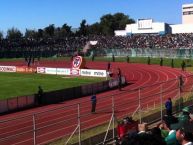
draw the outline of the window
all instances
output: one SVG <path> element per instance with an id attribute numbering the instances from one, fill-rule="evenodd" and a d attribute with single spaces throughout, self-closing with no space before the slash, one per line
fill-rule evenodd
<path id="1" fill-rule="evenodd" d="M 185 11 L 187 12 L 183 12 L 183 15 L 193 15 L 193 11 Z"/>
<path id="2" fill-rule="evenodd" d="M 193 9 L 193 6 L 189 6 L 191 7 L 183 7 L 183 9 Z"/>

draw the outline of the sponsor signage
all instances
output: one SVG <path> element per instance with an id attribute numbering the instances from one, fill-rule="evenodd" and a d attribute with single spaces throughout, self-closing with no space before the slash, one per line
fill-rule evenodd
<path id="1" fill-rule="evenodd" d="M 37 73 L 43 73 L 44 74 L 45 73 L 45 69 L 47 68 L 43 67 L 37 67 Z"/>
<path id="2" fill-rule="evenodd" d="M 56 74 L 56 68 L 45 68 L 45 73 L 48 74 Z"/>
<path id="3" fill-rule="evenodd" d="M 72 65 L 72 69 L 77 69 L 84 68 L 86 63 L 85 59 L 81 56 L 77 56 L 73 58 Z"/>
<path id="4" fill-rule="evenodd" d="M 71 73 L 70 69 L 66 68 L 57 68 L 56 73 L 58 75 L 70 75 Z"/>
<path id="5" fill-rule="evenodd" d="M 16 68 L 16 72 L 25 73 L 31 73 L 36 72 L 36 68 L 33 68 L 25 66 L 17 66 Z"/>
<path id="6" fill-rule="evenodd" d="M 99 77 L 107 77 L 107 73 L 106 70 L 97 70 L 85 69 L 81 69 L 81 74 L 80 72 L 81 76 L 86 76 Z"/>
<path id="7" fill-rule="evenodd" d="M 0 66 L 0 72 L 16 72 L 16 67 L 14 66 Z"/>
<path id="8" fill-rule="evenodd" d="M 78 69 L 71 69 L 70 75 L 72 75 L 79 76 L 80 74 L 80 70 Z"/>

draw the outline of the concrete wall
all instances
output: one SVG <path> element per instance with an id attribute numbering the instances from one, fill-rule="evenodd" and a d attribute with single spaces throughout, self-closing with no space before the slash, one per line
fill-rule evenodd
<path id="1" fill-rule="evenodd" d="M 178 24 L 176 25 L 170 25 L 172 32 L 172 34 L 183 33 L 193 33 L 193 24 Z"/>

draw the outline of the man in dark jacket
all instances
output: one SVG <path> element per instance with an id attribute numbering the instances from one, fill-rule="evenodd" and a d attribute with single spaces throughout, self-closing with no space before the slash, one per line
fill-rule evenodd
<path id="1" fill-rule="evenodd" d="M 166 113 L 168 116 L 172 116 L 172 103 L 171 98 L 168 98 L 168 99 L 165 104 L 166 112 Z"/>
<path id="2" fill-rule="evenodd" d="M 96 107 L 96 101 L 97 103 L 96 95 L 94 93 L 91 97 L 91 102 L 92 108 L 91 109 L 91 113 L 95 113 Z"/>

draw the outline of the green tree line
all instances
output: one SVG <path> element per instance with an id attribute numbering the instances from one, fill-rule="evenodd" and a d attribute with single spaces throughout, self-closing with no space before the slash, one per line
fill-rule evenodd
<path id="1" fill-rule="evenodd" d="M 110 36 L 114 35 L 114 31 L 116 30 L 120 30 L 125 29 L 126 24 L 128 24 L 135 23 L 134 19 L 130 18 L 129 16 L 122 13 L 117 13 L 113 14 L 109 14 L 103 15 L 100 19 L 100 21 L 93 24 L 89 25 L 85 19 L 82 20 L 78 29 L 75 30 L 77 31 L 73 31 L 72 26 L 70 26 L 66 23 L 65 23 L 60 27 L 55 27 L 55 25 L 54 24 L 50 24 L 49 26 L 37 30 L 33 29 L 26 29 L 25 34 L 22 33 L 19 29 L 14 27 L 7 30 L 7 33 L 5 37 L 7 39 L 19 39 L 23 38 L 32 39 L 51 38 L 57 38 L 59 39 L 63 37 L 74 36 L 79 36 L 98 35 L 106 35 L 104 36 L 110 35 Z M 0 40 L 4 39 L 2 30 L 1 32 L 0 30 Z"/>

